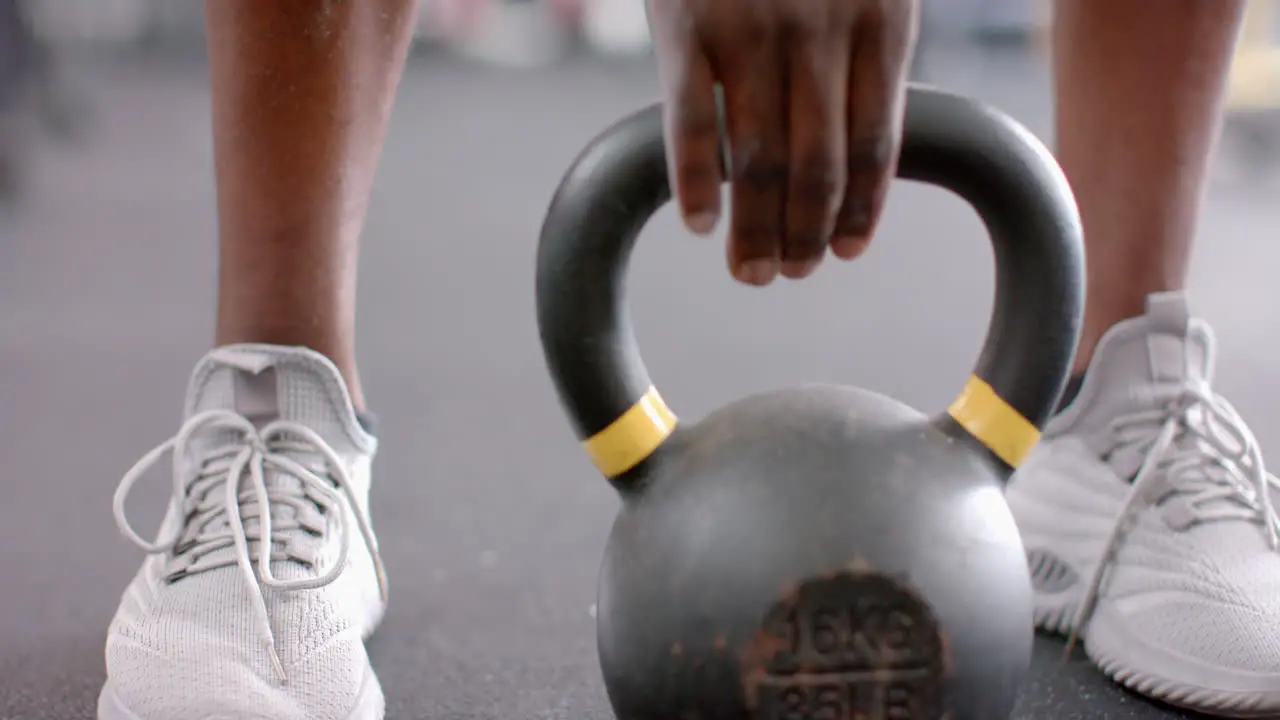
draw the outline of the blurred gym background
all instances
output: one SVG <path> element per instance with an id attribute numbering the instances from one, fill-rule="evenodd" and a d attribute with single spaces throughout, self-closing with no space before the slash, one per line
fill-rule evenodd
<path id="1" fill-rule="evenodd" d="M 95 110 L 112 100 L 111 80 L 158 67 L 191 66 L 203 52 L 201 0 L 0 0 L 0 202 L 12 209 L 30 188 L 29 176 L 48 147 L 61 141 L 93 142 Z M 422 0 L 412 74 L 458 60 L 504 72 L 551 68 L 592 58 L 639 62 L 650 50 L 642 0 Z M 931 80 L 935 66 L 949 67 L 959 59 L 999 53 L 1004 64 L 1044 66 L 1046 0 L 928 0 L 916 68 L 917 79 Z M 1272 49 L 1274 0 L 1253 0 L 1232 86 L 1232 116 L 1223 152 L 1234 152 L 1247 173 L 1268 169 L 1280 143 L 1280 124 L 1270 118 L 1280 96 L 1280 52 Z M 162 95 L 165 86 L 156 80 L 152 91 Z"/>

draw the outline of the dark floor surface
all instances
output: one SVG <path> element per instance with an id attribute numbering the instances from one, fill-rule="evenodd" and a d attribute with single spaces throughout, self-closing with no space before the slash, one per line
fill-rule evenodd
<path id="1" fill-rule="evenodd" d="M 389 699 L 389 718 L 607 719 L 594 651 L 592 608 L 598 559 L 617 502 L 575 446 L 544 376 L 532 318 L 532 251 L 542 211 L 566 163 L 592 134 L 655 94 L 648 67 L 579 62 L 557 71 L 502 73 L 436 60 L 416 68 L 405 81 L 371 215 L 362 270 L 362 368 L 373 407 L 383 420 L 372 511 L 392 580 L 391 611 L 371 650 Z M 214 237 L 207 98 L 199 68 L 99 68 L 93 87 L 100 118 L 84 148 L 51 148 L 43 157 L 26 215 L 0 225 L 0 657 L 0 719 L 90 719 L 101 682 L 104 629 L 141 555 L 118 536 L 109 503 L 120 475 L 144 452 L 175 432 L 187 372 L 209 344 L 212 324 Z M 685 237 L 668 209 L 646 234 L 633 270 L 634 317 L 652 372 L 677 412 L 691 418 L 748 391 L 807 379 L 865 384 L 926 408 L 939 407 L 959 388 L 979 345 L 991 300 L 989 254 L 973 213 L 941 192 L 904 185 L 893 194 L 884 231 L 872 251 L 856 266 L 827 266 L 812 280 L 759 292 L 736 287 L 726 278 L 719 242 Z M 1280 453 L 1274 352 L 1280 312 L 1269 287 L 1280 252 L 1275 233 L 1280 211 L 1261 190 L 1228 180 L 1215 186 L 1192 284 L 1200 312 L 1215 324 L 1224 346 L 1220 386 L 1251 421 L 1265 448 Z M 1018 716 L 1026 720 L 1156 718 L 1165 713 L 1112 688 L 1081 659 L 1063 663 L 1060 644 L 1044 640 Z M 1023 61 L 967 59 L 943 62 L 937 82 L 989 98 L 1043 132 L 1049 126 L 1043 69 Z M 167 495 L 158 477 L 136 515 L 157 518 Z"/>

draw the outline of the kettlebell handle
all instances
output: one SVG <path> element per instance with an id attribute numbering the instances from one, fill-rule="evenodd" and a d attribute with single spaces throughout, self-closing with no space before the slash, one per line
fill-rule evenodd
<path id="1" fill-rule="evenodd" d="M 1083 314 L 1084 258 L 1080 221 L 1072 192 L 1053 156 L 1032 133 L 1004 114 L 965 97 L 913 85 L 908 91 L 898 177 L 950 189 L 975 208 L 992 239 L 996 264 L 996 289 L 990 326 L 972 377 L 938 422 L 946 430 L 977 440 L 1007 477 L 1034 446 L 1067 381 Z M 555 388 L 588 454 L 602 474 L 621 487 L 641 478 L 645 466 L 675 429 L 677 420 L 656 390 L 641 357 L 625 305 L 625 274 L 636 239 L 650 217 L 670 199 L 660 104 L 631 114 L 594 139 L 575 161 L 556 191 L 542 228 L 537 254 L 536 301 L 540 336 Z"/>

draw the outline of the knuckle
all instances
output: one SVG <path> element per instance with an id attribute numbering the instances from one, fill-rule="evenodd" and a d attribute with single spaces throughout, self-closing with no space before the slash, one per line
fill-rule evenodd
<path id="1" fill-rule="evenodd" d="M 680 139 L 686 142 L 703 142 L 718 139 L 719 133 L 719 120 L 714 104 L 698 103 L 693 108 L 686 104 L 675 116 L 675 129 Z"/>
<path id="2" fill-rule="evenodd" d="M 786 186 L 789 181 L 789 164 L 784 154 L 752 148 L 741 152 L 737 151 L 733 152 L 732 175 L 733 181 L 746 191 L 760 193 L 775 191 Z"/>
<path id="3" fill-rule="evenodd" d="M 892 161 L 896 146 L 896 141 L 890 132 L 880 132 L 860 137 L 856 137 L 850 142 L 848 150 L 848 167 L 850 175 L 878 175 L 885 171 Z"/>
<path id="4" fill-rule="evenodd" d="M 803 159 L 797 162 L 792 172 L 791 185 L 791 193 L 793 201 L 813 206 L 828 207 L 836 203 L 844 191 L 844 173 L 838 164 L 825 155 Z"/>
<path id="5" fill-rule="evenodd" d="M 813 21 L 809 7 L 818 3 L 799 2 L 801 3 L 784 3 L 776 18 L 775 23 L 779 32 L 786 38 L 796 38 L 807 39 L 815 36 L 818 24 Z"/>
<path id="6" fill-rule="evenodd" d="M 870 198 L 859 197 L 846 204 L 840 212 L 836 222 L 836 234 L 841 235 L 863 236 L 869 233 L 872 223 L 872 204 Z"/>
<path id="7" fill-rule="evenodd" d="M 709 192 L 711 188 L 719 188 L 719 175 L 717 167 L 713 164 L 703 161 L 684 161 L 677 166 L 676 173 L 678 186 L 683 189 L 695 189 L 701 192 Z"/>
<path id="8" fill-rule="evenodd" d="M 732 39 L 732 44 L 746 48 L 756 47 L 768 40 L 775 30 L 774 23 L 769 22 L 768 14 L 753 3 L 744 3 L 734 10 L 721 9 L 702 13 L 700 25 L 703 33 L 711 39 L 724 42 Z"/>
<path id="9" fill-rule="evenodd" d="M 783 248 L 782 259 L 787 260 L 808 260 L 821 257 L 825 248 L 825 239 L 820 231 L 815 228 L 805 228 L 788 231 L 786 244 Z"/>
<path id="10" fill-rule="evenodd" d="M 876 31 L 883 30 L 888 21 L 888 13 L 892 11 L 887 5 L 896 2 L 900 4 L 901 0 L 891 0 L 887 3 L 883 0 L 874 0 L 859 4 L 857 19 L 860 28 Z"/>
<path id="11" fill-rule="evenodd" d="M 743 256 L 758 257 L 775 255 L 781 239 L 780 224 L 771 219 L 767 213 L 744 213 L 740 208 L 732 234 L 733 241 Z"/>
<path id="12" fill-rule="evenodd" d="M 829 36 L 841 32 L 846 32 L 854 23 L 858 3 L 839 1 L 841 2 L 799 2 L 781 3 L 779 10 L 777 22 L 780 28 L 791 37 L 810 39 Z"/>

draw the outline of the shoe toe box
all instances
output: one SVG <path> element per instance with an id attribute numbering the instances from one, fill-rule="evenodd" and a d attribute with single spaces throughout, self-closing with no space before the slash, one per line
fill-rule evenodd
<path id="1" fill-rule="evenodd" d="M 99 720 L 222 720 L 347 720 L 358 702 L 368 675 L 368 663 L 360 637 L 337 638 L 304 658 L 283 660 L 286 677 L 279 678 L 264 647 L 259 651 L 254 634 L 246 632 L 245 643 L 233 648 L 227 642 L 189 641 L 163 649 L 143 646 L 127 639 L 113 638 L 107 645 L 108 682 L 103 692 L 105 700 L 130 713 Z"/>
<path id="2" fill-rule="evenodd" d="M 325 591 L 296 593 L 268 599 L 275 649 L 285 673 L 282 679 L 275 668 L 266 636 L 257 629 L 249 600 L 235 584 L 219 584 L 216 578 L 196 578 L 160 592 L 145 611 L 124 606 L 113 623 L 106 646 L 107 685 L 103 695 L 133 714 L 120 716 L 120 720 L 169 720 L 173 718 L 212 720 L 225 716 L 245 720 L 348 720 L 372 675 L 358 625 L 338 611 L 338 604 L 327 600 Z"/>

